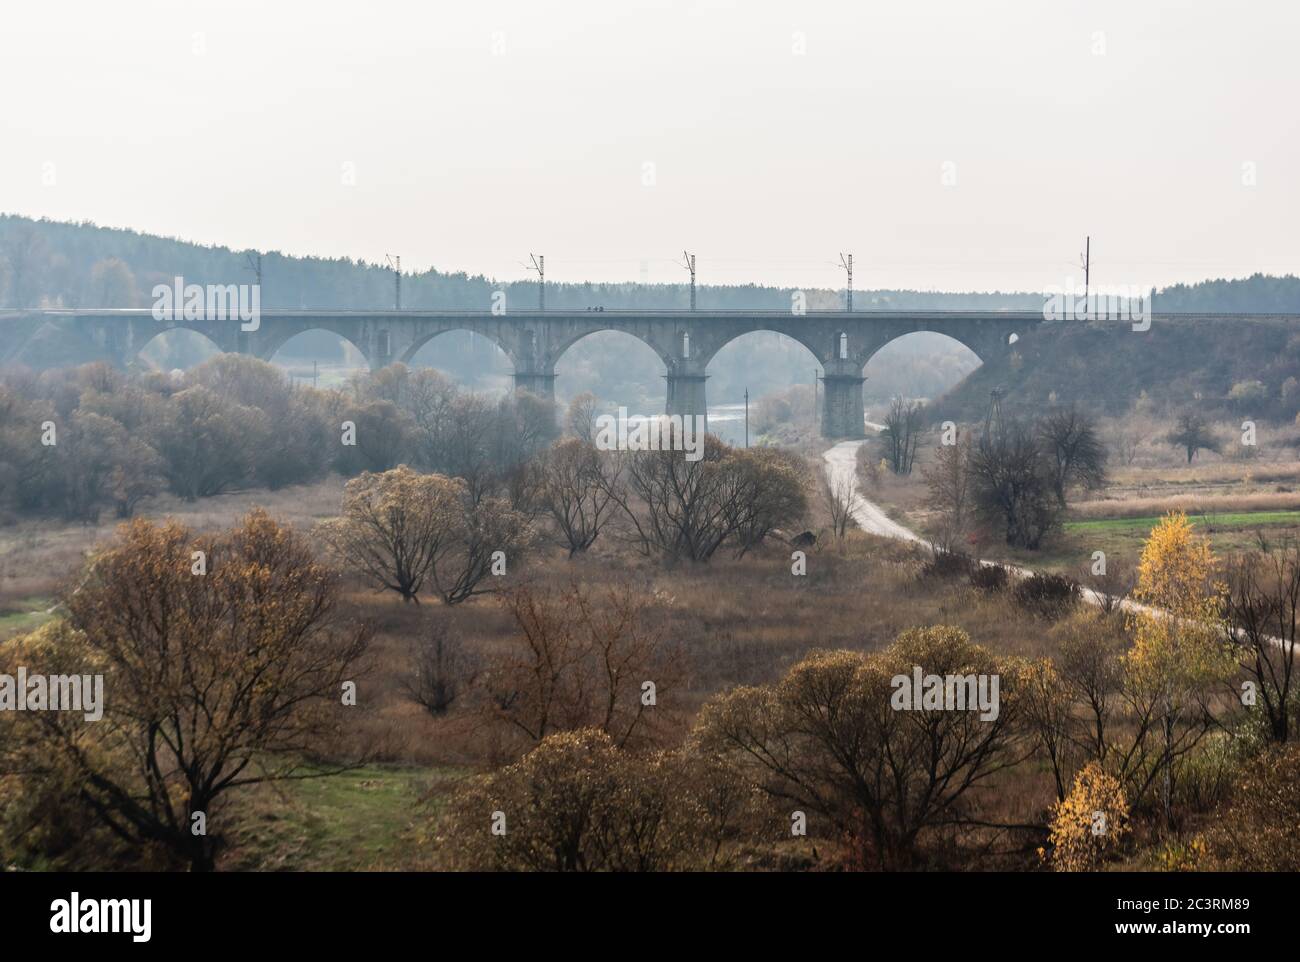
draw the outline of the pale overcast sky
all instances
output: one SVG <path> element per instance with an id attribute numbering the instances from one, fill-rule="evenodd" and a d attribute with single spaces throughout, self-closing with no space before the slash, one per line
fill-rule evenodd
<path id="1" fill-rule="evenodd" d="M 1043 289 L 1075 274 L 1085 234 L 1093 235 L 1094 282 L 1153 285 L 1214 276 L 1300 271 L 1300 5 L 1289 0 L 1099 0 L 799 2 L 372 2 L 5 0 L 0 30 L 0 211 L 124 227 L 243 248 L 381 260 L 395 252 L 411 270 L 434 267 L 522 279 L 529 251 L 546 254 L 550 280 L 682 280 L 681 249 L 697 253 L 700 282 L 839 286 L 838 251 L 856 253 L 856 288 Z"/>

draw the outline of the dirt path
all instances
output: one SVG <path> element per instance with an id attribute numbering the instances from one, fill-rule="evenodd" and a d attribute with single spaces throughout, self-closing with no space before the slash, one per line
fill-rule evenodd
<path id="1" fill-rule="evenodd" d="M 856 452 L 864 442 L 859 439 L 839 442 L 823 454 L 827 474 L 833 486 L 848 482 L 855 496 L 853 517 L 858 526 L 869 533 L 928 546 L 929 542 L 910 529 L 888 517 L 882 508 L 869 500 L 861 493 L 856 470 Z M 1031 569 L 982 558 L 979 563 L 986 566 L 1003 565 L 1012 578 L 1026 578 L 1034 573 Z M 1080 597 L 1087 603 L 1099 606 L 1106 606 L 1110 601 L 1109 597 L 1079 584 Z M 1147 606 L 1128 600 L 1120 601 L 1120 607 L 1126 611 L 1154 611 Z M 866 427 L 879 431 L 884 426 L 868 422 Z"/>

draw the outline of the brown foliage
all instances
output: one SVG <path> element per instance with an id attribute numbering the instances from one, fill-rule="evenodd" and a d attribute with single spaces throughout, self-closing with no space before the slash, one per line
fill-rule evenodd
<path id="1" fill-rule="evenodd" d="M 483 871 L 656 871 L 728 868 L 734 849 L 726 843 L 742 835 L 754 811 L 754 792 L 719 761 L 680 752 L 635 756 L 620 750 L 604 731 L 586 729 L 550 735 L 521 760 L 494 773 L 470 780 L 452 797 L 436 837 L 443 863 L 451 867 Z"/>
<path id="2" fill-rule="evenodd" d="M 663 599 L 641 597 L 629 584 L 617 584 L 602 591 L 591 591 L 576 584 L 549 594 L 524 585 L 503 597 L 518 629 L 507 650 L 493 660 L 479 679 L 490 715 L 534 743 L 557 731 L 591 727 L 606 733 L 618 746 L 652 741 L 676 714 L 663 699 L 674 692 L 681 676 L 681 653 L 667 643 L 654 606 Z"/>
<path id="3" fill-rule="evenodd" d="M 67 713 L 43 713 L 40 751 L 60 760 L 75 776 L 81 801 L 121 839 L 161 846 L 197 870 L 213 868 L 223 796 L 237 786 L 301 776 L 306 755 L 324 750 L 342 720 L 342 683 L 353 679 L 369 636 L 365 627 L 346 624 L 337 611 L 335 575 L 318 565 L 303 540 L 256 511 L 234 529 L 215 538 L 196 539 L 174 522 L 159 526 L 141 520 L 122 527 L 118 539 L 94 559 L 81 584 L 63 599 L 68 613 L 64 656 L 105 675 L 104 718 L 92 724 Z M 210 834 L 191 834 L 191 814 L 205 812 Z M 206 573 L 196 574 L 195 551 L 206 552 Z"/>
<path id="4" fill-rule="evenodd" d="M 702 711 L 694 734 L 701 747 L 719 753 L 746 769 L 755 783 L 775 797 L 823 817 L 856 851 L 855 861 L 886 869 L 915 868 L 923 859 L 922 849 L 927 833 L 978 820 L 973 790 L 988 778 L 1020 760 L 1022 735 L 1011 662 L 1000 662 L 956 628 L 936 627 L 905 631 L 887 651 L 869 654 L 846 651 L 817 652 L 801 661 L 777 685 L 738 688 L 709 702 Z M 890 705 L 897 675 L 910 679 L 915 665 L 929 674 L 1001 675 L 1000 711 L 995 719 L 981 720 L 977 712 L 958 710 L 896 710 Z"/>

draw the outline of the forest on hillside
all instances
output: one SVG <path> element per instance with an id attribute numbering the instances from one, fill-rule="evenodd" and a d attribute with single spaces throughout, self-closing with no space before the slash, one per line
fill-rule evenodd
<path id="1" fill-rule="evenodd" d="M 127 230 L 0 214 L 0 309 L 147 307 L 152 286 L 183 276 L 189 283 L 250 283 L 260 265 L 263 309 L 361 309 L 393 305 L 394 273 L 384 265 L 345 258 L 300 257 L 209 246 Z M 557 390 L 561 401 L 590 390 L 607 406 L 627 405 L 634 410 L 658 410 L 663 391 L 661 363 L 648 348 L 628 336 L 606 333 L 583 339 L 562 360 Z M 716 403 L 738 404 L 747 390 L 755 398 L 813 384 L 818 366 L 806 349 L 780 334 L 750 334 L 727 348 L 710 368 L 710 398 Z M 894 342 L 873 359 L 866 370 L 868 399 L 883 400 L 899 394 L 934 398 L 955 387 L 979 364 L 968 349 L 943 336 L 921 333 Z M 1300 278 L 1258 275 L 1173 286 L 1155 293 L 1156 310 L 1173 312 L 1300 313 Z M 493 290 L 505 289 L 509 303 L 534 304 L 538 294 L 535 281 L 510 282 L 431 268 L 402 275 L 402 305 L 412 309 L 448 309 L 489 305 Z M 651 307 L 684 308 L 690 301 L 686 284 L 578 284 L 547 282 L 547 307 L 562 309 Z M 463 332 L 453 332 L 430 344 L 417 360 L 480 388 L 508 387 L 511 364 L 494 346 Z M 879 290 L 856 292 L 855 308 L 1038 310 L 1042 294 Z M 9 337 L 0 347 L 0 362 L 38 367 L 84 363 L 96 359 L 66 343 L 60 332 L 30 330 Z M 702 309 L 782 309 L 790 306 L 791 289 L 752 285 L 700 286 L 697 301 Z M 334 334 L 308 331 L 281 350 L 282 363 L 311 366 L 313 360 L 347 369 L 361 363 Z M 157 339 L 143 354 L 147 365 L 166 370 L 193 367 L 215 352 L 213 346 L 189 332 L 173 332 Z M 1031 362 L 1029 370 L 986 371 L 972 389 L 983 399 L 989 378 L 1042 380 L 1044 400 L 1051 393 L 1088 402 L 1088 384 L 1059 383 L 1060 370 L 1042 371 Z M 844 303 L 842 290 L 807 290 L 810 309 L 832 309 Z M 1202 392 L 1226 394 L 1240 378 L 1210 377 Z M 1281 397 L 1290 370 L 1273 379 L 1268 394 Z M 1117 404 L 1139 392 L 1107 391 Z"/>
<path id="2" fill-rule="evenodd" d="M 41 308 L 147 307 L 154 284 L 169 283 L 178 275 L 193 283 L 251 283 L 255 279 L 251 263 L 260 253 L 203 245 L 121 229 L 0 215 L 0 308 Z M 390 308 L 394 302 L 393 271 L 383 264 L 342 258 L 300 257 L 261 251 L 263 309 L 349 309 Z M 536 281 L 505 282 L 490 277 L 430 269 L 402 274 L 402 306 L 413 309 L 488 308 L 493 290 L 504 289 L 511 303 L 535 305 L 538 295 Z M 689 303 L 688 284 L 596 284 L 547 281 L 547 305 L 556 309 L 685 308 Z M 1038 309 L 1042 296 L 1032 293 L 958 293 L 883 290 L 859 292 L 854 301 L 861 308 Z M 700 309 L 789 309 L 791 288 L 750 285 L 704 285 L 697 290 Z M 843 304 L 842 290 L 807 291 L 810 309 L 830 309 Z"/>

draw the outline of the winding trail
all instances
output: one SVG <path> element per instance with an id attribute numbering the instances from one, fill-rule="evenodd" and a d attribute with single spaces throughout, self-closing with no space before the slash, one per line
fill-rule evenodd
<path id="1" fill-rule="evenodd" d="M 856 469 L 857 450 L 864 442 L 860 440 L 848 440 L 837 443 L 823 454 L 827 475 L 832 485 L 836 486 L 847 481 L 854 495 L 853 519 L 864 531 L 889 538 L 911 542 L 928 547 L 931 542 L 889 517 L 882 508 L 865 497 L 861 492 Z M 1012 578 L 1025 578 L 1035 573 L 1030 569 L 993 560 L 980 559 L 979 564 L 986 566 L 1002 565 Z M 1081 598 L 1087 603 L 1102 607 L 1113 602 L 1107 596 L 1080 584 L 1079 589 Z M 1121 610 L 1153 613 L 1156 609 L 1126 599 L 1119 602 Z M 868 429 L 883 431 L 883 425 L 866 422 Z"/>
<path id="2" fill-rule="evenodd" d="M 880 507 L 863 496 L 859 488 L 856 466 L 857 449 L 865 442 L 861 440 L 849 440 L 838 443 L 824 453 L 827 475 L 833 487 L 847 479 L 854 496 L 853 519 L 864 530 L 870 533 L 929 547 L 931 543 L 910 529 L 888 517 Z M 1082 584 L 1078 584 L 1081 601 L 1100 607 L 1115 606 L 1126 612 L 1139 612 L 1151 615 L 1167 615 L 1166 610 L 1127 599 L 1115 600 Z M 979 564 L 985 566 L 1002 565 L 1010 577 L 1020 579 L 1028 577 L 1036 572 L 1030 569 L 993 560 L 979 559 Z M 1300 653 L 1300 645 L 1276 636 L 1265 636 L 1270 643 L 1280 648 L 1290 656 Z M 867 428 L 880 432 L 885 426 L 866 421 Z M 1245 636 L 1238 629 L 1231 631 L 1239 640 Z"/>
<path id="3" fill-rule="evenodd" d="M 827 475 L 834 488 L 848 482 L 854 495 L 852 517 L 859 527 L 870 533 L 899 540 L 928 544 L 927 541 L 908 528 L 891 519 L 880 507 L 863 496 L 860 490 L 856 469 L 856 454 L 863 441 L 859 440 L 849 440 L 838 443 L 824 453 Z M 880 426 L 868 425 L 879 431 Z"/>

